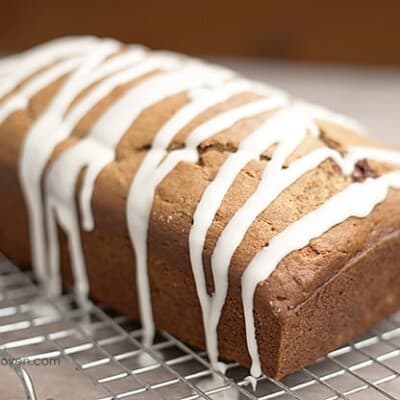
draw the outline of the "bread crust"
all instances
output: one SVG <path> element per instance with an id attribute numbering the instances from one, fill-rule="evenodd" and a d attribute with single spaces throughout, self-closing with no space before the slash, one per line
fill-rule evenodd
<path id="1" fill-rule="evenodd" d="M 263 371 L 271 376 L 279 378 L 311 362 L 342 344 L 400 307 L 398 263 L 400 238 L 400 192 L 392 189 L 385 200 L 366 218 L 351 218 L 336 226 L 301 250 L 293 252 L 282 261 L 270 277 L 257 288 L 255 299 L 256 329 Z M 149 275 L 155 323 L 158 328 L 166 330 L 194 347 L 205 349 L 201 311 L 189 259 L 188 236 L 194 212 L 203 192 L 225 159 L 236 150 L 241 140 L 271 115 L 267 113 L 243 121 L 203 142 L 199 147 L 200 159 L 197 164 L 181 162 L 158 186 L 153 203 L 148 234 Z M 188 101 L 187 95 L 183 93 L 168 98 L 144 111 L 128 130 L 117 147 L 117 158 L 103 170 L 96 181 L 92 203 L 96 226 L 93 232 L 81 232 L 91 297 L 135 319 L 139 318 L 137 299 L 134 256 L 126 225 L 125 206 L 130 184 L 157 131 L 168 117 Z M 240 287 L 242 272 L 257 252 L 286 227 L 322 204 L 356 179 L 364 179 L 365 170 L 380 175 L 393 167 L 372 161 L 355 177 L 345 177 L 335 163 L 329 159 L 302 177 L 281 194 L 253 223 L 233 257 L 229 272 L 229 289 L 219 326 L 219 349 L 221 357 L 249 367 L 250 361 L 247 349 Z M 30 100 L 28 109 L 13 112 L 0 127 L 0 249 L 8 257 L 24 267 L 31 263 L 27 212 L 18 178 L 18 163 L 24 138 L 33 122 L 44 109 L 63 82 L 63 77 L 38 93 Z M 207 235 L 204 255 L 208 292 L 214 291 L 210 270 L 210 257 L 218 237 L 229 220 L 257 186 L 263 169 L 272 152 L 271 147 L 260 160 L 250 162 L 239 175 L 226 196 Z M 316 148 L 329 147 L 344 149 L 351 145 L 376 146 L 374 142 L 336 125 L 320 122 L 324 137 L 307 139 L 288 160 L 287 164 Z M 78 125 L 70 137 L 57 146 L 49 162 L 83 137 L 105 107 L 118 99 L 135 81 L 118 88 L 96 105 Z M 244 93 L 209 109 L 176 135 L 169 149 L 180 147 L 191 129 L 220 112 L 258 98 L 256 93 Z M 69 286 L 73 285 L 66 238 L 59 229 L 63 280 Z"/>

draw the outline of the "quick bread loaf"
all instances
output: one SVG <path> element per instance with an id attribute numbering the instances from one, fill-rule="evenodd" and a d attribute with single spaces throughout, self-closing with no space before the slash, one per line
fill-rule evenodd
<path id="1" fill-rule="evenodd" d="M 211 363 L 218 369 L 220 360 L 232 360 L 249 367 L 256 378 L 263 372 L 279 378 L 313 361 L 399 308 L 400 300 L 399 256 L 400 252 L 400 155 L 366 137 L 360 124 L 324 109 L 295 99 L 276 89 L 246 79 L 229 70 L 177 54 L 124 45 L 114 40 L 79 37 L 60 39 L 0 61 L 0 168 L 1 206 L 0 251 L 22 265 L 32 265 L 37 278 L 51 296 L 60 292 L 63 283 L 73 286 L 83 306 L 88 295 L 142 322 L 144 344 L 151 345 L 156 328 L 164 329 L 195 347 L 207 349 Z"/>

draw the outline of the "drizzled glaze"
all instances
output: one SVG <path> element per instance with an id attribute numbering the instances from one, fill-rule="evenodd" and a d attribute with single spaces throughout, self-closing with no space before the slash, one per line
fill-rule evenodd
<path id="1" fill-rule="evenodd" d="M 196 128 L 186 139 L 184 148 L 170 152 L 162 161 L 165 151 L 157 148 L 149 153 L 144 165 L 145 169 L 141 176 L 147 177 L 148 181 L 142 188 L 141 197 L 135 195 L 134 189 L 129 192 L 127 212 L 129 230 L 136 254 L 136 263 L 139 297 L 141 301 L 142 319 L 144 326 L 144 334 L 146 345 L 150 342 L 154 334 L 154 324 L 151 309 L 151 303 L 147 269 L 147 235 L 150 212 L 156 188 L 180 161 L 195 163 L 198 159 L 197 147 L 203 141 L 221 131 L 227 129 L 242 119 L 250 117 L 275 108 L 284 104 L 284 99 L 264 99 L 232 109 L 215 117 Z M 132 187 L 140 187 L 144 182 L 136 181 Z M 157 163 L 160 164 L 155 168 L 151 166 Z"/>
<path id="2" fill-rule="evenodd" d="M 119 47 L 115 42 L 107 42 L 96 44 L 94 49 L 85 56 L 79 67 L 75 70 L 44 112 L 34 123 L 27 135 L 22 148 L 19 169 L 20 180 L 28 211 L 30 222 L 30 234 L 32 245 L 32 254 L 34 270 L 40 282 L 46 282 L 46 264 L 47 256 L 46 251 L 45 232 L 43 224 L 44 217 L 42 207 L 41 182 L 43 171 L 56 145 L 68 136 L 69 130 L 57 129 L 61 124 L 63 116 L 67 110 L 68 105 L 87 84 L 94 69 L 98 66 Z"/>
<path id="3" fill-rule="evenodd" d="M 20 83 L 30 76 L 36 73 L 47 66 L 69 56 L 83 54 L 93 50 L 93 47 L 99 44 L 99 39 L 91 37 L 84 37 L 80 38 L 69 38 L 59 39 L 37 47 L 22 54 L 6 59 L 4 65 L 3 70 L 0 66 L 0 70 L 7 74 L 7 79 L 0 83 L 0 98 L 16 87 Z"/>
<path id="4" fill-rule="evenodd" d="M 400 189 L 400 172 L 383 175 L 376 179 L 368 178 L 365 182 L 352 184 L 341 192 L 335 195 L 325 203 L 296 222 L 274 237 L 265 248 L 254 257 L 244 272 L 242 278 L 242 299 L 245 317 L 247 346 L 252 360 L 251 376 L 259 376 L 262 374 L 255 331 L 253 310 L 254 306 L 254 294 L 258 284 L 268 278 L 282 259 L 293 251 L 298 250 L 308 245 L 311 240 L 318 237 L 336 225 L 351 217 L 363 218 L 370 214 L 374 207 L 385 199 L 389 188 Z"/>
<path id="5" fill-rule="evenodd" d="M 200 84 L 208 79 L 214 79 L 218 71 L 208 70 L 202 66 L 189 64 L 177 70 L 173 70 L 176 66 L 172 62 L 172 71 L 149 79 L 130 90 L 103 114 L 90 131 L 86 137 L 64 152 L 52 165 L 46 180 L 46 192 L 48 204 L 47 222 L 53 226 L 49 227 L 54 231 L 56 224 L 55 215 L 57 215 L 59 222 L 69 237 L 71 249 L 71 262 L 76 278 L 78 295 L 83 298 L 87 296 L 88 286 L 86 279 L 84 261 L 80 243 L 78 214 L 75 209 L 75 186 L 80 171 L 85 167 L 87 168 L 82 187 L 80 201 L 83 223 L 83 227 L 87 230 L 93 229 L 93 220 L 90 203 L 95 180 L 100 171 L 115 158 L 115 148 L 122 136 L 140 113 L 148 107 L 167 97 Z M 58 245 L 56 236 L 49 235 L 50 265 L 55 289 L 58 290 L 60 284 L 59 279 Z M 170 63 L 163 59 L 154 59 L 141 63 L 136 71 L 138 75 L 159 68 L 171 67 Z M 97 87 L 108 84 L 108 88 L 115 86 L 115 79 L 112 86 L 106 80 Z M 93 106 L 103 96 L 94 96 Z M 57 182 L 63 182 L 62 187 L 57 186 Z"/>
<path id="6" fill-rule="evenodd" d="M 151 147 L 137 171 L 130 188 L 126 207 L 128 228 L 136 258 L 137 289 L 146 345 L 150 345 L 154 334 L 154 327 L 147 264 L 147 234 L 153 199 L 158 186 L 179 162 L 197 163 L 199 156 L 197 148 L 203 141 L 245 119 L 270 111 L 275 111 L 261 126 L 242 140 L 237 151 L 228 157 L 204 192 L 194 214 L 189 236 L 190 260 L 203 316 L 208 352 L 213 365 L 218 367 L 218 344 L 217 329 L 228 288 L 228 272 L 232 257 L 252 223 L 281 193 L 302 176 L 329 158 L 334 160 L 348 176 L 360 159 L 367 158 L 391 164 L 400 164 L 400 156 L 397 152 L 361 147 L 350 148 L 344 156 L 332 149 L 321 148 L 297 159 L 284 169 L 283 164 L 308 135 L 319 136 L 317 120 L 332 122 L 352 130 L 362 130 L 356 123 L 321 108 L 290 100 L 283 93 L 237 77 L 230 71 L 165 52 L 149 53 L 146 49 L 136 46 L 122 49 L 117 41 L 85 37 L 59 40 L 0 62 L 0 97 L 13 93 L 0 103 L 0 124 L 15 111 L 27 107 L 31 97 L 61 77 L 67 76 L 66 81 L 46 109 L 30 128 L 22 149 L 19 168 L 21 183 L 29 213 L 33 260 L 36 276 L 54 295 L 61 289 L 57 224 L 67 233 L 77 293 L 83 304 L 89 289 L 79 229 L 91 231 L 94 227 L 91 200 L 96 178 L 105 166 L 114 161 L 117 144 L 143 110 L 173 95 L 183 92 L 187 93 L 188 102 L 172 115 L 156 133 Z M 351 216 L 366 217 L 385 198 L 389 188 L 400 189 L 400 173 L 391 172 L 378 178 L 352 184 L 322 205 L 279 233 L 252 260 L 242 275 L 242 301 L 244 308 L 247 346 L 252 360 L 252 376 L 259 376 L 261 372 L 253 315 L 254 295 L 258 284 L 268 278 L 283 258 L 293 251 L 307 246 L 310 241 Z M 242 169 L 252 160 L 257 160 L 271 145 L 276 147 L 255 191 L 232 217 L 218 239 L 211 258 L 211 264 L 215 290 L 210 296 L 207 292 L 202 256 L 207 233 L 225 196 Z M 102 99 L 117 87 L 144 77 L 104 111 L 85 137 L 69 147 L 52 161 L 45 178 L 43 172 L 56 146 L 69 136 L 83 117 Z M 196 117 L 211 107 L 243 92 L 256 92 L 263 97 L 220 113 L 189 132 L 183 148 L 171 151 L 167 150 L 174 137 Z M 75 188 L 78 176 L 86 167 L 79 199 L 80 214 L 75 205 Z M 44 194 L 42 199 L 41 182 L 44 177 Z M 84 91 L 84 96 L 72 103 Z"/>
<path id="7" fill-rule="evenodd" d="M 237 152 L 232 154 L 221 167 L 217 175 L 205 191 L 195 211 L 189 237 L 191 262 L 205 322 L 206 341 L 211 362 L 215 364 L 218 358 L 218 350 L 217 329 L 228 288 L 228 271 L 232 255 L 244 236 L 250 225 L 260 212 L 264 210 L 280 192 L 290 185 L 290 180 L 280 180 L 279 173 L 285 160 L 303 140 L 310 127 L 316 135 L 314 127 L 309 125 L 309 121 L 295 112 L 294 107 L 276 114 L 258 129 L 243 140 Z M 204 278 L 202 256 L 207 232 L 224 198 L 233 182 L 242 169 L 253 159 L 258 159 L 262 153 L 276 143 L 280 143 L 273 158 L 264 172 L 261 183 L 257 191 L 230 221 L 220 236 L 218 240 L 211 259 L 214 284 L 214 294 L 209 299 Z M 310 164 L 310 169 L 320 164 L 315 162 Z"/>

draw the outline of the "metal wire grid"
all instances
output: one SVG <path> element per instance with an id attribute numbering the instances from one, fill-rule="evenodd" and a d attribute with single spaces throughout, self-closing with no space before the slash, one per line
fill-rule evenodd
<path id="1" fill-rule="evenodd" d="M 259 378 L 257 388 L 254 392 L 247 378 L 248 371 L 235 364 L 229 364 L 225 375 L 211 369 L 205 354 L 194 351 L 166 332 L 160 332 L 152 348 L 146 349 L 141 346 L 141 326 L 127 318 L 112 313 L 97 305 L 91 305 L 90 310 L 82 310 L 77 306 L 72 293 L 53 300 L 42 297 L 28 274 L 22 272 L 11 263 L 3 259 L 0 264 L 0 358 L 30 362 L 37 360 L 61 359 L 65 362 L 74 366 L 75 371 L 98 390 L 99 395 L 92 399 L 179 399 L 184 400 L 207 399 L 272 399 L 323 400 L 346 399 L 400 399 L 400 315 L 395 315 L 361 337 L 324 357 L 311 366 L 287 377 L 279 382 L 266 377 Z M 35 367 L 11 364 L 24 385 L 28 399 L 36 400 L 35 384 L 28 373 Z"/>

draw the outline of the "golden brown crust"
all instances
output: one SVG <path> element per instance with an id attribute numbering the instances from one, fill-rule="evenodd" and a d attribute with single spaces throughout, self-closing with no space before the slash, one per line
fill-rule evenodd
<path id="1" fill-rule="evenodd" d="M 400 305 L 400 295 L 396 294 L 398 285 L 396 258 L 399 252 L 400 192 L 392 190 L 384 201 L 365 219 L 352 218 L 336 226 L 305 248 L 291 254 L 282 261 L 268 280 L 259 285 L 255 299 L 255 315 L 263 370 L 274 376 L 282 376 L 314 360 L 394 310 Z M 243 121 L 205 141 L 199 148 L 200 159 L 197 164 L 179 163 L 157 188 L 150 220 L 148 244 L 150 281 L 156 326 L 171 332 L 194 346 L 204 348 L 201 314 L 189 261 L 188 236 L 195 208 L 204 190 L 228 155 L 237 149 L 239 142 L 272 114 L 266 113 Z M 136 294 L 134 257 L 126 226 L 125 206 L 129 186 L 158 129 L 177 110 L 188 101 L 185 92 L 164 100 L 144 111 L 127 131 L 117 147 L 116 160 L 108 165 L 97 179 L 92 202 L 96 226 L 93 232 L 81 232 L 92 296 L 118 310 L 135 318 L 139 317 Z M 346 177 L 332 160 L 327 160 L 314 170 L 306 174 L 279 196 L 254 222 L 233 257 L 229 273 L 229 290 L 219 327 L 220 339 L 220 355 L 249 366 L 249 358 L 245 343 L 243 312 L 240 297 L 240 279 L 244 269 L 255 254 L 283 229 L 314 209 L 355 180 L 362 180 L 369 174 L 378 175 L 391 167 L 374 162 L 361 166 L 353 178 Z M 28 110 L 15 111 L 0 127 L 0 185 L 2 199 L 0 209 L 0 250 L 23 266 L 30 263 L 28 220 L 18 178 L 18 158 L 24 138 L 30 126 L 46 106 L 63 82 L 62 78 L 32 98 Z M 269 148 L 261 159 L 250 162 L 240 173 L 225 198 L 208 233 L 204 253 L 208 290 L 212 291 L 213 285 L 210 272 L 210 257 L 218 237 L 234 213 L 256 189 L 263 169 L 273 150 Z M 343 152 L 350 145 L 376 146 L 371 140 L 332 124 L 321 122 L 322 138 L 307 138 L 288 160 L 287 164 L 316 148 L 329 146 Z M 49 163 L 64 150 L 82 138 L 104 109 L 141 80 L 139 79 L 116 89 L 89 112 L 69 138 L 57 146 Z M 209 109 L 176 135 L 171 148 L 180 147 L 188 133 L 202 122 L 223 111 L 240 104 L 246 104 L 260 95 L 245 93 Z M 65 236 L 60 231 L 63 277 L 70 286 L 72 282 Z M 368 285 L 374 285 L 374 290 L 367 291 Z M 336 326 L 328 325 L 328 321 L 335 321 Z"/>

